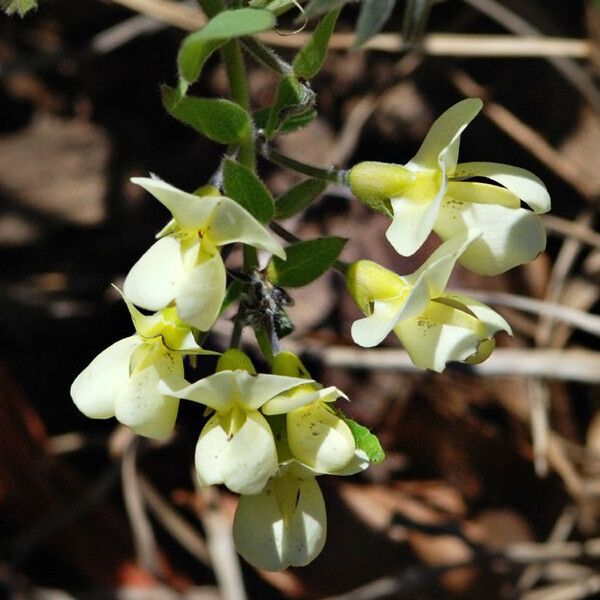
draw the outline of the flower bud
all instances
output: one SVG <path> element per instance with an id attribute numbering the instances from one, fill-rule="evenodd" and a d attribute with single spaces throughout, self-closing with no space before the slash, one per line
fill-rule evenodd
<path id="1" fill-rule="evenodd" d="M 399 276 L 382 266 L 370 260 L 359 260 L 349 266 L 346 275 L 346 286 L 353 299 L 365 314 L 370 314 L 370 303 L 375 299 L 384 300 L 398 297 L 407 292 L 408 287 Z"/>
<path id="2" fill-rule="evenodd" d="M 356 197 L 372 208 L 391 216 L 391 208 L 389 199 L 400 195 L 414 180 L 416 175 L 401 165 L 370 161 L 365 161 L 356 165 L 349 171 L 348 179 L 351 190 Z"/>

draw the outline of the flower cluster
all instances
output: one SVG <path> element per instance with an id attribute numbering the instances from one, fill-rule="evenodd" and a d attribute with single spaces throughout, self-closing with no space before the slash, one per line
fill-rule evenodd
<path id="1" fill-rule="evenodd" d="M 324 387 L 313 379 L 296 355 L 279 351 L 276 326 L 266 332 L 271 373 L 258 373 L 248 356 L 238 349 L 239 339 L 219 357 L 215 373 L 192 383 L 185 378 L 183 357 L 218 353 L 203 349 L 198 342 L 200 332 L 209 332 L 224 307 L 228 277 L 220 247 L 237 243 L 270 253 L 282 261 L 287 254 L 265 226 L 237 202 L 210 185 L 191 195 L 155 178 L 133 178 L 169 210 L 172 217 L 149 250 L 138 260 L 125 279 L 123 295 L 133 321 L 135 334 L 113 344 L 94 359 L 72 384 L 71 392 L 75 405 L 92 419 L 114 417 L 140 435 L 161 439 L 172 433 L 181 399 L 202 404 L 208 418 L 196 444 L 195 467 L 200 486 L 220 484 L 241 495 L 232 530 L 239 553 L 257 567 L 269 570 L 305 565 L 319 555 L 326 537 L 325 504 L 315 477 L 322 474 L 351 475 L 384 458 L 378 442 L 366 429 L 347 418 L 332 403 L 347 396 L 335 387 Z M 436 121 L 416 156 L 405 166 L 363 162 L 349 170 L 348 182 L 356 197 L 393 218 L 386 237 L 402 255 L 414 254 L 433 229 L 443 240 L 441 245 L 415 273 L 400 276 L 367 259 L 343 267 L 349 292 L 366 316 L 352 325 L 352 337 L 360 346 L 375 347 L 394 331 L 418 368 L 442 371 L 449 360 L 476 363 L 486 359 L 495 347 L 494 334 L 511 329 L 504 319 L 487 306 L 467 296 L 445 290 L 456 262 L 481 274 L 496 274 L 532 259 L 545 247 L 545 235 L 538 213 L 549 210 L 549 198 L 543 183 L 525 170 L 493 163 L 457 163 L 460 134 L 481 108 L 481 101 L 471 98 L 452 107 Z M 267 327 L 272 304 L 255 302 L 266 314 L 249 320 L 250 291 L 241 297 L 236 326 Z M 502 185 L 463 181 L 474 176 L 489 179 Z M 275 272 L 266 268 L 259 274 L 266 282 Z M 296 269 L 302 270 L 312 257 L 304 256 Z M 237 280 L 252 280 L 248 269 Z M 290 286 L 304 279 L 295 273 Z M 522 200 L 533 210 L 521 207 Z"/>
<path id="2" fill-rule="evenodd" d="M 393 330 L 417 366 L 441 372 L 448 361 L 480 362 L 489 356 L 494 347 L 494 334 L 501 329 L 510 333 L 510 328 L 503 318 L 488 307 L 466 296 L 447 292 L 445 288 L 456 261 L 479 275 L 495 275 L 532 260 L 544 250 L 546 242 L 544 227 L 539 215 L 550 210 L 550 199 L 544 184 L 529 171 L 509 165 L 487 162 L 458 163 L 460 135 L 483 106 L 479 99 L 465 99 L 444 112 L 433 125 L 416 155 L 405 165 L 370 162 L 359 163 L 349 171 L 348 180 L 353 193 L 367 204 L 393 218 L 385 235 L 399 255 L 410 256 L 418 250 L 433 230 L 444 242 L 416 273 L 400 276 L 370 261 L 358 261 L 349 267 L 346 280 L 349 291 L 367 317 L 353 323 L 352 336 L 357 344 L 367 347 L 376 346 Z M 474 177 L 489 179 L 499 185 L 464 180 Z M 531 210 L 521 207 L 522 200 Z"/>
<path id="3" fill-rule="evenodd" d="M 208 194 L 187 194 L 156 178 L 134 179 L 169 209 L 173 218 L 157 236 L 159 240 L 137 261 L 125 280 L 123 297 L 130 312 L 136 333 L 108 347 L 72 383 L 71 394 L 76 406 L 87 416 L 100 419 L 114 417 L 144 437 L 163 438 L 172 433 L 181 399 L 203 404 L 211 415 L 199 435 L 195 456 L 196 475 L 201 486 L 220 484 L 241 495 L 233 533 L 240 553 L 255 566 L 271 570 L 307 564 L 321 552 L 326 538 L 325 503 L 315 478 L 319 474 L 353 474 L 366 468 L 370 460 L 358 447 L 348 424 L 331 406 L 338 398 L 348 398 L 339 389 L 318 384 L 295 355 L 283 351 L 274 357 L 271 374 L 258 374 L 247 355 L 233 347 L 219 357 L 215 374 L 190 384 L 184 377 L 183 356 L 218 354 L 204 349 L 196 343 L 197 332 L 209 330 L 220 313 L 226 290 L 226 272 L 218 246 L 238 241 L 285 258 L 285 252 L 266 229 L 240 205 L 209 187 Z M 155 313 L 142 314 L 135 304 Z"/>

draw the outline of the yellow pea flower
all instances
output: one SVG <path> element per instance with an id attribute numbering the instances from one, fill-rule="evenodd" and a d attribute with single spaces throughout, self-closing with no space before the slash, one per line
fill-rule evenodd
<path id="1" fill-rule="evenodd" d="M 510 326 L 500 315 L 485 305 L 469 297 L 444 291 L 455 263 L 477 237 L 477 233 L 472 232 L 451 239 L 442 244 L 414 274 L 401 276 L 371 261 L 361 260 L 350 265 L 346 278 L 347 287 L 357 304 L 367 317 L 353 322 L 351 333 L 355 343 L 365 347 L 376 346 L 393 330 L 403 344 L 411 359 L 418 367 L 441 372 L 448 361 L 459 361 L 475 364 L 486 359 L 495 347 L 494 334 L 502 330 L 511 333 Z"/>
<path id="2" fill-rule="evenodd" d="M 460 137 L 463 131 L 484 105 L 480 99 L 470 98 L 457 103 L 441 115 L 432 126 L 417 154 L 405 165 L 365 162 L 356 165 L 349 171 L 349 184 L 355 196 L 374 208 L 391 216 L 393 220 L 386 233 L 387 238 L 400 255 L 411 256 L 424 242 L 433 229 L 444 241 L 472 229 L 478 229 L 481 235 L 460 255 L 459 262 L 477 274 L 494 275 L 531 260 L 544 250 L 546 242 L 544 227 L 538 213 L 550 211 L 550 198 L 544 184 L 532 173 L 524 169 L 499 163 L 481 162 L 458 163 Z M 464 181 L 474 177 L 489 179 L 501 185 Z M 521 200 L 529 206 L 530 210 L 521 207 Z"/>
<path id="3" fill-rule="evenodd" d="M 183 376 L 183 354 L 215 354 L 201 348 L 195 341 L 191 329 L 179 319 L 175 310 L 171 307 L 152 315 L 144 315 L 126 300 L 137 333 L 117 342 L 102 352 L 80 373 L 71 386 L 71 395 L 76 406 L 88 417 L 104 419 L 115 416 L 122 423 L 130 427 L 138 434 L 154 438 L 163 438 L 171 433 L 177 416 L 179 400 L 173 396 L 160 392 L 158 388 L 160 382 L 174 375 Z"/>
<path id="4" fill-rule="evenodd" d="M 219 314 L 225 294 L 226 280 L 225 267 L 218 248 L 229 243 L 239 242 L 268 251 L 284 259 L 285 253 L 266 228 L 234 200 L 220 195 L 213 189 L 212 194 L 201 196 L 184 192 L 159 179 L 134 177 L 132 181 L 147 190 L 171 212 L 173 220 L 158 234 L 159 238 L 131 269 L 125 280 L 124 293 L 134 304 L 149 310 L 160 310 L 175 301 L 179 316 L 184 322 L 202 331 L 210 329 Z"/>

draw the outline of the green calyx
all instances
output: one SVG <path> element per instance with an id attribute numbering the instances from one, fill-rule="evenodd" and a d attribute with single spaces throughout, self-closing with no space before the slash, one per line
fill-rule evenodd
<path id="1" fill-rule="evenodd" d="M 365 161 L 354 166 L 348 173 L 348 180 L 352 193 L 360 200 L 375 210 L 391 216 L 390 198 L 399 196 L 414 180 L 414 173 L 400 165 L 371 161 Z"/>

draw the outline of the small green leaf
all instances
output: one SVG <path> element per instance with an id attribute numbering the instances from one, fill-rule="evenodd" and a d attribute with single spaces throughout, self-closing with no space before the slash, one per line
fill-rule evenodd
<path id="1" fill-rule="evenodd" d="M 407 0 L 404 13 L 403 22 L 402 34 L 404 45 L 409 48 L 418 45 L 425 34 L 430 12 L 433 4 L 432 0 Z"/>
<path id="2" fill-rule="evenodd" d="M 299 51 L 296 55 L 293 61 L 293 70 L 297 77 L 308 80 L 312 79 L 321 69 L 326 57 L 329 41 L 341 9 L 339 8 L 332 11 L 325 16 L 316 28 L 308 42 Z"/>
<path id="3" fill-rule="evenodd" d="M 385 454 L 377 437 L 369 431 L 369 429 L 342 414 L 340 410 L 337 415 L 340 416 L 350 429 L 354 438 L 357 448 L 364 451 L 370 462 L 377 464 L 382 462 L 385 458 Z"/>
<path id="4" fill-rule="evenodd" d="M 255 34 L 272 28 L 275 23 L 275 17 L 267 10 L 251 8 L 243 8 L 235 10 L 228 10 L 221 12 L 214 17 L 199 30 L 189 35 L 183 40 L 178 56 L 178 65 L 181 77 L 189 84 L 196 81 L 206 60 L 215 49 L 227 40 L 243 36 Z"/>
<path id="5" fill-rule="evenodd" d="M 262 223 L 267 223 L 273 218 L 275 210 L 273 198 L 268 190 L 259 178 L 250 170 L 246 167 L 230 159 L 226 159 L 223 168 L 223 186 L 226 195 L 236 201 L 258 220 Z"/>
<path id="6" fill-rule="evenodd" d="M 181 97 L 181 92 L 167 86 L 162 86 L 161 90 L 163 103 L 168 112 L 177 119 L 195 129 L 214 141 L 225 144 L 239 143 L 249 137 L 251 130 L 250 116 L 238 104 L 222 99 L 209 99 L 190 96 Z"/>
<path id="7" fill-rule="evenodd" d="M 321 276 L 335 263 L 347 240 L 339 237 L 328 237 L 298 242 L 290 245 L 286 249 L 287 261 L 274 256 L 269 263 L 267 269 L 268 276 L 274 284 L 284 287 L 300 287 L 306 285 Z"/>
<path id="8" fill-rule="evenodd" d="M 357 23 L 356 32 L 356 36 L 353 44 L 355 48 L 359 47 L 376 34 L 379 33 L 389 18 L 396 4 L 396 0 L 363 0 L 363 5 Z"/>
<path id="9" fill-rule="evenodd" d="M 0 9 L 4 11 L 6 14 L 11 15 L 17 12 L 22 18 L 29 11 L 37 7 L 37 0 L 0 0 Z"/>
<path id="10" fill-rule="evenodd" d="M 265 137 L 269 139 L 280 130 L 291 120 L 299 117 L 303 117 L 314 110 L 315 95 L 309 88 L 298 81 L 294 75 L 290 75 L 281 79 L 279 84 L 275 102 L 271 108 L 265 129 Z"/>
<path id="11" fill-rule="evenodd" d="M 328 184 L 326 181 L 314 178 L 306 180 L 293 187 L 277 200 L 275 217 L 279 219 L 286 219 L 302 211 L 317 197 L 324 191 Z"/>
<path id="12" fill-rule="evenodd" d="M 313 120 L 315 119 L 318 114 L 316 110 L 313 109 L 303 114 L 292 116 L 282 124 L 278 131 L 280 133 L 288 133 L 303 128 Z M 259 109 L 253 113 L 253 119 L 257 129 L 265 129 L 272 109 L 272 107 L 264 107 L 266 108 Z"/>
<path id="13" fill-rule="evenodd" d="M 311 0 L 305 8 L 305 14 L 306 18 L 312 18 L 320 15 L 335 9 L 343 7 L 345 4 L 358 2 L 360 0 Z"/>

